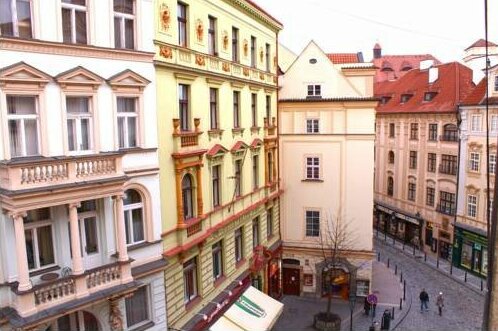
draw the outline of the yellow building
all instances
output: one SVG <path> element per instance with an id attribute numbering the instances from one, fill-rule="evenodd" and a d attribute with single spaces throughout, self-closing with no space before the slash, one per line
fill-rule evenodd
<path id="1" fill-rule="evenodd" d="M 169 266 L 165 272 L 168 327 L 185 330 L 206 328 L 218 318 L 220 312 L 240 295 L 249 284 L 273 296 L 279 296 L 279 200 L 276 116 L 277 94 L 277 34 L 283 25 L 250 1 L 190 0 L 179 2 L 168 0 L 157 0 L 155 11 L 155 63 L 156 69 L 159 145 L 164 254 L 169 260 Z"/>

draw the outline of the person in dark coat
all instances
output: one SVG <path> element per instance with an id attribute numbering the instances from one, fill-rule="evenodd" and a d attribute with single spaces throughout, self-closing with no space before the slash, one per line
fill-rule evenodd
<path id="1" fill-rule="evenodd" d="M 368 317 L 370 310 L 370 304 L 367 299 L 367 297 L 365 297 L 364 303 L 364 307 L 365 315 L 367 315 Z"/>
<path id="2" fill-rule="evenodd" d="M 421 314 L 424 310 L 425 307 L 425 311 L 429 311 L 428 307 L 429 297 L 428 293 L 426 291 L 424 287 L 420 293 L 419 297 L 421 305 Z"/>
<path id="3" fill-rule="evenodd" d="M 438 307 L 439 314 L 441 317 L 442 313 L 442 310 L 444 306 L 444 300 L 443 293 L 441 292 L 439 292 L 439 294 L 436 299 L 436 304 Z"/>

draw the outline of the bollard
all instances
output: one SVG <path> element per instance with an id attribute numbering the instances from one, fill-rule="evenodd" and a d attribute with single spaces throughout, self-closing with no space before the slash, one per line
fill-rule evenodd
<path id="1" fill-rule="evenodd" d="M 403 283 L 403 273 L 401 270 L 400 275 L 400 283 Z"/>
<path id="2" fill-rule="evenodd" d="M 391 267 L 390 266 L 390 260 L 388 257 L 387 262 L 387 268 Z"/>
<path id="3" fill-rule="evenodd" d="M 377 257 L 377 258 L 380 263 L 380 252 L 378 252 Z"/>
<path id="4" fill-rule="evenodd" d="M 427 255 L 424 251 L 424 262 L 428 261 L 427 260 Z"/>
<path id="5" fill-rule="evenodd" d="M 400 302 L 399 309 L 402 310 L 402 300 L 403 302 L 402 298 L 400 298 Z"/>
<path id="6" fill-rule="evenodd" d="M 404 252 L 405 248 L 405 241 L 403 241 L 402 249 Z"/>
<path id="7" fill-rule="evenodd" d="M 439 267 L 439 256 L 438 256 L 437 260 L 436 263 L 437 261 L 436 266 L 438 270 Z"/>
<path id="8" fill-rule="evenodd" d="M 406 300 L 406 279 L 403 284 L 404 284 L 403 287 L 403 300 Z"/>
<path id="9" fill-rule="evenodd" d="M 415 255 L 415 246 L 413 246 L 413 255 Z"/>
<path id="10" fill-rule="evenodd" d="M 384 231 L 384 240 L 387 241 L 387 231 Z"/>
<path id="11" fill-rule="evenodd" d="M 481 279 L 481 291 L 483 291 L 483 279 Z"/>
<path id="12" fill-rule="evenodd" d="M 464 278 L 464 282 L 467 282 L 467 271 L 465 271 Z"/>
<path id="13" fill-rule="evenodd" d="M 392 309 L 392 314 L 391 319 L 394 320 L 395 316 L 395 314 L 394 316 L 395 310 L 393 306 Z"/>
<path id="14" fill-rule="evenodd" d="M 450 263 L 450 275 L 452 275 L 453 267 L 453 265 L 451 261 Z"/>
<path id="15" fill-rule="evenodd" d="M 395 246 L 395 235 L 393 235 L 393 246 Z"/>
<path id="16" fill-rule="evenodd" d="M 397 275 L 397 269 L 398 271 L 397 265 L 396 263 L 395 268 L 395 275 Z"/>

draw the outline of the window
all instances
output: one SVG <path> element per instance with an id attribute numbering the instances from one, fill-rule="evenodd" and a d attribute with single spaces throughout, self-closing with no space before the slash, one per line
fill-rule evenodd
<path id="1" fill-rule="evenodd" d="M 87 16 L 86 0 L 62 0 L 62 20 L 63 42 L 66 43 L 74 43 L 87 44 Z"/>
<path id="2" fill-rule="evenodd" d="M 309 237 L 319 237 L 320 233 L 320 212 L 318 211 L 307 210 L 306 213 L 306 236 Z"/>
<path id="3" fill-rule="evenodd" d="M 410 139 L 413 140 L 418 140 L 418 123 L 411 123 L 410 126 Z"/>
<path id="4" fill-rule="evenodd" d="M 240 98 L 240 92 L 238 91 L 233 91 L 233 122 L 234 128 L 240 128 L 240 110 L 239 106 Z"/>
<path id="5" fill-rule="evenodd" d="M 217 19 L 211 16 L 208 16 L 209 23 L 208 36 L 208 53 L 211 55 L 219 55 L 217 54 L 216 41 L 216 33 Z"/>
<path id="6" fill-rule="evenodd" d="M 479 172 L 480 154 L 478 153 L 472 152 L 470 153 L 469 170 L 475 172 Z"/>
<path id="7" fill-rule="evenodd" d="M 456 125 L 452 124 L 445 124 L 443 128 L 443 135 L 441 140 L 446 141 L 454 141 L 454 142 L 458 141 L 458 129 Z"/>
<path id="8" fill-rule="evenodd" d="M 494 91 L 498 91 L 498 76 L 495 76 L 494 87 Z"/>
<path id="9" fill-rule="evenodd" d="M 455 175 L 457 174 L 457 156 L 453 155 L 449 155 L 443 154 L 441 157 L 441 162 L 439 170 L 440 173 Z"/>
<path id="10" fill-rule="evenodd" d="M 455 213 L 455 209 L 456 195 L 457 194 L 448 192 L 442 191 L 441 190 L 439 195 L 440 197 L 438 208 L 437 208 L 439 212 L 449 215 L 454 215 Z"/>
<path id="11" fill-rule="evenodd" d="M 491 132 L 495 132 L 494 133 L 498 132 L 498 115 L 492 115 L 490 121 L 490 128 Z"/>
<path id="12" fill-rule="evenodd" d="M 260 243 L 259 226 L 259 216 L 252 221 L 252 230 L 253 244 L 253 248 L 258 247 Z"/>
<path id="13" fill-rule="evenodd" d="M 234 235 L 235 256 L 235 261 L 238 262 L 242 260 L 243 258 L 243 228 L 241 227 L 237 229 L 236 228 Z"/>
<path id="14" fill-rule="evenodd" d="M 321 85 L 309 85 L 307 86 L 308 90 L 307 95 L 308 97 L 312 97 L 321 96 Z"/>
<path id="15" fill-rule="evenodd" d="M 134 8 L 134 0 L 114 0 L 114 28 L 115 48 L 122 48 L 133 49 L 135 41 L 134 38 L 134 23 L 135 19 Z"/>
<path id="16" fill-rule="evenodd" d="M 495 174 L 496 170 L 496 154 L 490 154 L 489 157 L 489 173 L 491 174 Z"/>
<path id="17" fill-rule="evenodd" d="M 271 96 L 267 95 L 266 98 L 266 117 L 268 121 L 268 125 L 270 126 L 271 114 Z"/>
<path id="18" fill-rule="evenodd" d="M 394 186 L 394 182 L 393 177 L 389 176 L 388 178 L 387 187 L 387 193 L 389 196 L 393 196 Z"/>
<path id="19" fill-rule="evenodd" d="M 431 141 L 437 141 L 438 124 L 429 124 L 429 129 L 428 140 Z"/>
<path id="20" fill-rule="evenodd" d="M 431 187 L 427 187 L 426 190 L 426 205 L 429 206 L 434 206 L 435 198 L 435 188 Z"/>
<path id="21" fill-rule="evenodd" d="M 436 92 L 426 92 L 424 95 L 424 101 L 427 102 L 432 101 L 437 94 Z"/>
<path id="22" fill-rule="evenodd" d="M 216 130 L 219 129 L 218 110 L 218 89 L 214 88 L 210 88 L 210 125 L 212 130 Z"/>
<path id="23" fill-rule="evenodd" d="M 412 96 L 411 94 L 402 94 L 400 100 L 401 103 L 405 103 L 409 101 Z"/>
<path id="24" fill-rule="evenodd" d="M 410 151 L 409 158 L 409 168 L 412 169 L 416 169 L 417 167 L 417 152 L 415 151 Z"/>
<path id="25" fill-rule="evenodd" d="M 408 183 L 408 192 L 407 199 L 413 201 L 415 201 L 416 197 L 416 184 L 414 183 Z"/>
<path id="26" fill-rule="evenodd" d="M 471 131 L 474 132 L 480 132 L 481 130 L 481 115 L 472 115 L 471 120 Z"/>
<path id="27" fill-rule="evenodd" d="M 392 97 L 386 96 L 382 96 L 380 102 L 381 105 L 384 105 L 388 103 L 391 98 Z"/>
<path id="28" fill-rule="evenodd" d="M 219 241 L 213 245 L 212 247 L 212 251 L 213 273 L 213 277 L 215 281 L 221 277 L 223 276 L 223 262 L 222 245 L 222 241 Z"/>
<path id="29" fill-rule="evenodd" d="M 257 95 L 256 93 L 252 93 L 251 96 L 251 107 L 252 123 L 252 127 L 256 127 L 258 126 L 257 115 Z"/>
<path id="30" fill-rule="evenodd" d="M 259 186 L 259 155 L 255 155 L 252 157 L 253 161 L 252 167 L 253 171 L 253 189 L 257 189 Z"/>
<path id="31" fill-rule="evenodd" d="M 183 177 L 182 182 L 182 188 L 183 210 L 183 217 L 185 221 L 194 217 L 194 210 L 193 189 L 193 185 L 192 178 L 190 174 L 187 174 Z"/>
<path id="32" fill-rule="evenodd" d="M 178 32 L 178 42 L 179 46 L 186 47 L 188 46 L 187 19 L 187 5 L 186 5 L 182 3 L 178 2 L 177 7 Z"/>
<path id="33" fill-rule="evenodd" d="M 306 286 L 313 286 L 313 274 L 304 274 L 304 280 L 303 285 Z"/>
<path id="34" fill-rule="evenodd" d="M 149 301 L 148 286 L 142 286 L 135 291 L 132 296 L 125 299 L 126 313 L 127 326 L 129 328 L 145 324 L 144 322 L 148 322 L 149 318 Z"/>
<path id="35" fill-rule="evenodd" d="M 221 166 L 220 165 L 216 165 L 212 167 L 212 190 L 213 198 L 212 196 L 213 202 L 213 207 L 215 207 L 220 206 L 221 202 L 220 185 L 220 178 L 221 178 L 220 174 L 220 170 Z"/>
<path id="36" fill-rule="evenodd" d="M 239 31 L 237 28 L 233 27 L 232 28 L 232 61 L 235 62 L 239 62 L 239 42 L 238 37 Z"/>
<path id="37" fill-rule="evenodd" d="M 467 216 L 474 218 L 477 216 L 477 196 L 473 195 L 468 195 L 467 198 Z"/>
<path id="38" fill-rule="evenodd" d="M 79 220 L 81 251 L 83 254 L 85 256 L 99 252 L 99 244 L 97 220 L 97 204 L 96 200 L 88 200 L 81 202 L 81 206 L 77 208 L 78 220 Z"/>
<path id="39" fill-rule="evenodd" d="M 389 151 L 388 156 L 388 163 L 390 164 L 394 164 L 395 160 L 395 155 L 393 151 Z"/>
<path id="40" fill-rule="evenodd" d="M 273 208 L 271 208 L 267 210 L 267 236 L 268 238 L 272 236 L 273 234 L 273 225 L 274 227 L 273 220 Z"/>
<path id="41" fill-rule="evenodd" d="M 429 172 L 436 172 L 436 153 L 428 153 L 427 170 Z"/>
<path id="42" fill-rule="evenodd" d="M 91 129 L 92 115 L 90 111 L 90 99 L 87 97 L 66 97 L 67 120 L 68 140 L 68 147 L 69 151 L 79 152 L 82 151 L 87 151 L 91 149 Z"/>
<path id="43" fill-rule="evenodd" d="M 393 123 L 389 123 L 389 137 L 391 138 L 395 137 L 395 124 Z"/>
<path id="44" fill-rule="evenodd" d="M 265 53 L 266 71 L 269 72 L 270 72 L 270 44 L 266 43 L 265 46 L 266 53 Z"/>
<path id="45" fill-rule="evenodd" d="M 24 219 L 25 239 L 26 250 L 29 270 L 34 270 L 43 268 L 55 264 L 53 233 L 51 217 L 49 208 L 42 208 L 28 211 L 27 215 Z"/>
<path id="46" fill-rule="evenodd" d="M 129 97 L 117 97 L 117 112 L 118 134 L 119 148 L 128 148 L 137 147 L 138 143 L 137 134 L 138 136 L 138 117 L 137 106 L 138 102 L 137 98 Z"/>
<path id="47" fill-rule="evenodd" d="M 187 131 L 190 129 L 189 108 L 189 85 L 179 84 L 178 92 L 179 94 L 179 111 L 180 127 L 181 131 Z"/>
<path id="48" fill-rule="evenodd" d="M 184 302 L 187 303 L 191 301 L 198 296 L 197 272 L 197 259 L 198 258 L 194 257 L 183 264 L 183 270 L 184 292 Z"/>
<path id="49" fill-rule="evenodd" d="M 0 0 L 0 35 L 24 38 L 32 38 L 31 11 L 31 0 Z"/>
<path id="50" fill-rule="evenodd" d="M 145 236 L 144 211 L 144 205 L 140 194 L 135 190 L 132 189 L 125 191 L 125 196 L 123 200 L 126 232 L 126 241 L 128 245 L 139 243 L 145 241 Z"/>
<path id="51" fill-rule="evenodd" d="M 274 169 L 273 154 L 270 150 L 267 154 L 268 168 L 268 179 L 269 183 L 273 183 Z"/>
<path id="52" fill-rule="evenodd" d="M 319 119 L 307 119 L 306 122 L 306 132 L 309 133 L 319 133 Z"/>
<path id="53" fill-rule="evenodd" d="M 242 186 L 242 160 L 238 159 L 240 160 L 236 160 L 234 165 L 235 167 L 235 196 L 240 198 L 242 190 L 241 184 Z"/>
<path id="54" fill-rule="evenodd" d="M 16 96 L 8 95 L 6 99 L 7 103 L 7 116 L 9 135 L 11 157 L 18 157 L 38 155 L 39 153 L 39 134 L 38 130 L 39 124 L 39 119 L 37 107 L 37 96 Z"/>
<path id="55" fill-rule="evenodd" d="M 316 180 L 320 179 L 320 162 L 319 157 L 307 157 L 306 160 L 306 179 L 309 179 Z"/>
<path id="56" fill-rule="evenodd" d="M 256 68 L 257 64 L 257 62 L 256 57 L 257 59 L 256 50 L 256 46 L 257 48 L 256 41 L 256 37 L 252 36 L 251 37 L 251 55 L 250 53 L 251 59 L 251 67 Z"/>

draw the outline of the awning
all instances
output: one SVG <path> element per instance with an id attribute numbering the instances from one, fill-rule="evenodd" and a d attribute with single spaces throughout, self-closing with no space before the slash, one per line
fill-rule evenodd
<path id="1" fill-rule="evenodd" d="M 210 327 L 210 331 L 227 330 L 232 331 L 247 330 L 264 331 L 271 330 L 283 310 L 283 304 L 258 290 L 251 285 L 225 313 L 217 322 Z"/>

